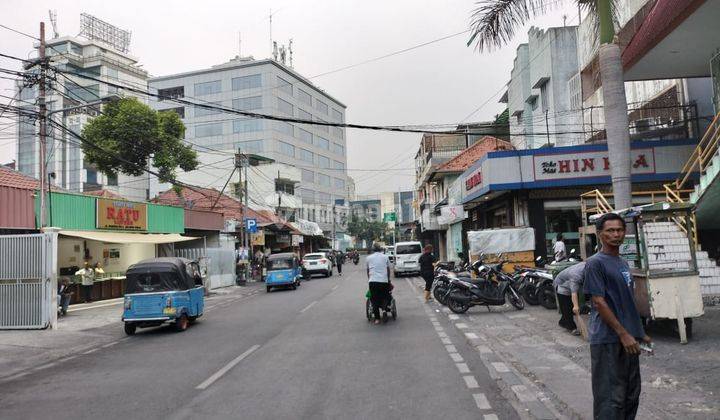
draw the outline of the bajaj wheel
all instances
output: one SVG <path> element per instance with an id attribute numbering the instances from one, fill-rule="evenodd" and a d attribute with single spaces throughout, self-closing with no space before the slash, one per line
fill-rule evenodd
<path id="1" fill-rule="evenodd" d="M 271 292 L 272 287 L 270 286 L 266 286 L 266 292 L 269 293 Z"/>
<path id="2" fill-rule="evenodd" d="M 537 293 L 538 299 L 540 303 L 544 308 L 549 309 L 556 309 L 557 305 L 554 291 L 551 283 L 546 283 L 539 287 Z"/>
<path id="3" fill-rule="evenodd" d="M 447 300 L 447 305 L 449 309 L 453 312 L 457 314 L 461 314 L 466 312 L 469 309 L 470 305 L 466 303 L 461 302 L 452 298 L 453 297 L 449 297 Z"/>
<path id="4" fill-rule="evenodd" d="M 185 331 L 188 327 L 189 323 L 188 317 L 184 314 L 183 313 L 175 322 L 175 329 L 177 332 L 181 332 Z"/>
<path id="5" fill-rule="evenodd" d="M 517 309 L 520 310 L 524 309 L 524 302 L 521 296 L 517 293 L 513 287 L 507 287 L 505 291 L 505 298 L 506 302 L 508 302 Z"/>
<path id="6" fill-rule="evenodd" d="M 124 325 L 124 330 L 127 335 L 133 335 L 136 333 L 137 325 L 133 323 L 129 322 L 126 322 Z"/>

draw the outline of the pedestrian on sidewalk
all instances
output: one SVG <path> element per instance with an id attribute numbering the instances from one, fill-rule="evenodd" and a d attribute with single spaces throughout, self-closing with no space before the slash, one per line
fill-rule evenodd
<path id="1" fill-rule="evenodd" d="M 634 299 L 634 282 L 627 263 L 619 254 L 619 248 L 624 242 L 626 227 L 625 221 L 616 213 L 607 213 L 596 221 L 596 231 L 602 246 L 601 250 L 587 260 L 584 272 L 585 283 L 584 288 L 585 293 L 592 295 L 592 307 L 589 330 L 591 358 L 593 409 L 595 419 L 634 419 L 638 409 L 641 390 L 641 379 L 639 365 L 640 341 L 650 344 L 651 339 L 645 334 Z"/>
<path id="2" fill-rule="evenodd" d="M 556 241 L 553 247 L 554 257 L 555 261 L 559 262 L 565 260 L 567 255 L 566 252 L 566 247 L 564 243 L 564 238 L 562 233 L 558 233 L 556 237 Z"/>
<path id="3" fill-rule="evenodd" d="M 369 285 L 370 297 L 373 308 L 374 320 L 375 325 L 380 323 L 380 308 L 386 306 L 390 300 L 390 292 L 392 289 L 392 285 L 390 281 L 390 271 L 391 267 L 389 259 L 383 252 L 383 247 L 378 243 L 373 243 L 372 248 L 373 253 L 366 258 L 366 267 Z"/>
<path id="4" fill-rule="evenodd" d="M 431 290 L 434 278 L 434 268 L 437 258 L 432 253 L 433 247 L 430 243 L 424 246 L 423 254 L 419 258 L 418 262 L 420 267 L 420 272 L 421 276 L 425 282 L 425 289 L 424 294 L 425 302 L 429 302 L 431 299 Z"/>
<path id="5" fill-rule="evenodd" d="M 586 262 L 582 262 L 565 269 L 558 274 L 553 281 L 556 291 L 559 306 L 561 313 L 560 326 L 566 329 L 572 334 L 578 336 L 580 333 L 574 319 L 574 315 L 580 315 L 579 298 L 579 292 L 583 285 L 583 273 Z"/>
<path id="6" fill-rule="evenodd" d="M 65 316 L 71 299 L 72 293 L 70 290 L 70 283 L 68 277 L 62 277 L 58 286 L 58 295 L 60 311 L 61 315 Z"/>
<path id="7" fill-rule="evenodd" d="M 81 282 L 83 293 L 83 302 L 88 303 L 92 301 L 92 292 L 94 281 L 95 276 L 95 272 L 88 261 L 85 261 L 83 269 L 78 270 L 75 274 L 81 276 Z"/>
<path id="8" fill-rule="evenodd" d="M 335 255 L 335 260 L 339 276 L 342 276 L 342 266 L 344 262 L 344 256 L 342 252 L 343 251 L 338 251 Z"/>

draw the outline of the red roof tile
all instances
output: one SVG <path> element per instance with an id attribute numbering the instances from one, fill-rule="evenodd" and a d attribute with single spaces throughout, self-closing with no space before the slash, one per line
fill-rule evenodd
<path id="1" fill-rule="evenodd" d="M 210 210 L 222 213 L 225 220 L 233 219 L 238 220 L 243 220 L 242 210 L 244 206 L 236 199 L 223 193 L 218 200 L 219 191 L 214 189 L 197 187 L 183 187 L 179 194 L 173 189 L 168 190 L 160 194 L 153 201 L 160 204 L 165 204 L 179 206 L 191 209 L 202 210 Z M 258 223 L 267 223 L 274 221 L 258 212 L 248 208 L 247 217 L 258 219 Z M 213 207 L 217 199 L 217 204 Z"/>
<path id="2" fill-rule="evenodd" d="M 88 195 L 95 196 L 103 198 L 118 199 L 125 200 L 127 199 L 118 194 L 114 192 L 110 191 L 106 189 L 99 189 L 101 190 L 89 191 L 83 192 L 84 195 Z"/>
<path id="3" fill-rule="evenodd" d="M 463 172 L 478 160 L 487 154 L 488 152 L 500 150 L 510 150 L 514 148 L 509 142 L 490 136 L 485 136 L 473 145 L 458 155 L 446 162 L 442 164 L 437 168 L 436 172 Z"/>
<path id="4" fill-rule="evenodd" d="M 22 189 L 35 190 L 39 189 L 39 180 L 11 169 L 4 166 L 0 166 L 0 185 Z"/>

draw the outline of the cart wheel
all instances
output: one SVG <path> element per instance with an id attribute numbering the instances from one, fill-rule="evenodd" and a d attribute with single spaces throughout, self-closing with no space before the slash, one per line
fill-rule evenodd
<path id="1" fill-rule="evenodd" d="M 393 320 L 396 320 L 397 318 L 397 313 L 396 304 L 394 300 L 393 301 L 391 307 L 391 312 Z"/>
<path id="2" fill-rule="evenodd" d="M 136 332 L 137 327 L 136 324 L 128 322 L 127 321 L 124 325 L 124 330 L 127 335 L 134 335 Z"/>
<path id="3" fill-rule="evenodd" d="M 189 323 L 188 317 L 184 314 L 182 316 L 175 321 L 175 329 L 177 332 L 181 332 L 185 331 L 188 327 Z"/>
<path id="4" fill-rule="evenodd" d="M 372 321 L 373 317 L 373 311 L 372 304 L 370 300 L 371 299 L 366 299 L 366 316 L 368 321 Z"/>

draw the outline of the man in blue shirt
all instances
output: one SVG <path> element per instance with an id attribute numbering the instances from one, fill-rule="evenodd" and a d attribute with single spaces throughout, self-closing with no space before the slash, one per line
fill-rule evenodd
<path id="1" fill-rule="evenodd" d="M 592 307 L 589 334 L 591 353 L 592 385 L 595 419 L 634 419 L 638 410 L 641 385 L 639 365 L 640 341 L 650 343 L 651 339 L 645 334 L 639 314 L 634 301 L 634 283 L 627 262 L 619 256 L 619 248 L 624 240 L 626 227 L 625 222 L 618 214 L 609 213 L 602 216 L 596 223 L 596 231 L 602 246 L 602 250 L 587 260 L 584 272 L 584 292 L 592 296 Z"/>

